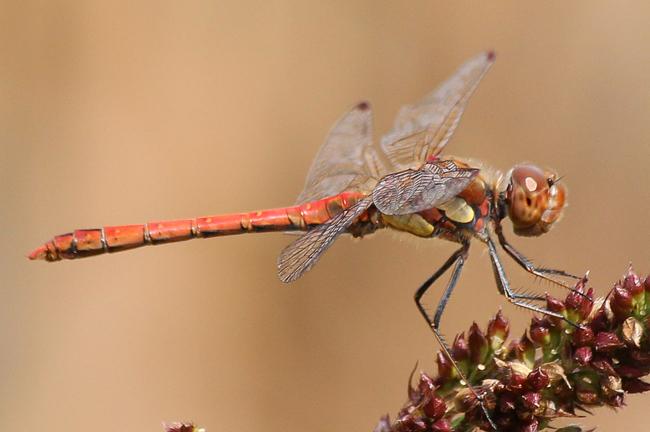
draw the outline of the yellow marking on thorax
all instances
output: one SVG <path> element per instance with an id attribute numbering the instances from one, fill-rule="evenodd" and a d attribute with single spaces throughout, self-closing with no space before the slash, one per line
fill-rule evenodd
<path id="1" fill-rule="evenodd" d="M 465 200 L 457 197 L 447 203 L 438 206 L 437 208 L 443 210 L 446 216 L 451 220 L 455 222 L 462 223 L 469 223 L 474 219 L 475 213 L 471 206 L 467 204 Z"/>
<path id="2" fill-rule="evenodd" d="M 428 237 L 432 235 L 434 231 L 434 226 L 428 222 L 421 216 L 417 214 L 397 215 L 390 215 L 380 214 L 386 223 L 397 229 L 408 232 L 421 237 Z"/>

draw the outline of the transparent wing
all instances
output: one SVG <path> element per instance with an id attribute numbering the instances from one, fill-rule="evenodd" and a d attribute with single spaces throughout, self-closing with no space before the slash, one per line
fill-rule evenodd
<path id="1" fill-rule="evenodd" d="M 415 213 L 432 208 L 445 203 L 452 199 L 467 187 L 478 173 L 479 169 L 459 168 L 453 161 L 443 161 L 438 163 L 426 164 L 417 170 L 410 169 L 385 176 L 376 186 L 372 194 L 373 201 L 378 210 L 387 215 L 399 215 Z"/>
<path id="2" fill-rule="evenodd" d="M 281 280 L 286 283 L 296 280 L 311 268 L 325 251 L 354 221 L 358 217 L 372 204 L 372 197 L 366 197 L 352 206 L 323 223 L 307 233 L 292 243 L 283 250 L 278 259 L 278 273 Z"/>
<path id="3" fill-rule="evenodd" d="M 440 152 L 454 132 L 470 96 L 494 60 L 494 53 L 482 53 L 461 66 L 455 74 L 417 105 L 402 108 L 391 131 L 383 137 L 379 149 L 374 147 L 371 111 L 368 102 L 359 104 L 335 123 L 311 167 L 304 189 L 297 200 L 297 204 L 304 204 L 346 191 L 367 192 L 373 189 L 378 180 L 390 172 L 419 167 L 431 156 Z"/>
<path id="4" fill-rule="evenodd" d="M 346 191 L 369 192 L 379 178 L 388 173 L 382 162 L 373 144 L 373 137 L 372 114 L 369 104 L 364 102 L 358 105 L 338 120 L 332 128 L 310 169 L 305 186 L 297 201 L 298 205 L 314 201 Z"/>
<path id="5" fill-rule="evenodd" d="M 381 148 L 395 168 L 402 170 L 421 166 L 430 156 L 439 154 L 454 133 L 467 103 L 473 92 L 493 62 L 495 57 L 494 52 L 487 52 L 474 57 L 463 65 L 447 80 L 417 105 L 403 107 L 398 116 L 391 131 L 381 138 Z"/>

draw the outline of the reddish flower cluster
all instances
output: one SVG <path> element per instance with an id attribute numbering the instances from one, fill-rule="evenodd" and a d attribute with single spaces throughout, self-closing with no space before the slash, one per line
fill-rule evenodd
<path id="1" fill-rule="evenodd" d="M 521 338 L 505 343 L 509 332 L 509 323 L 500 312 L 490 321 L 485 334 L 474 323 L 467 334 L 458 335 L 452 346 L 452 353 L 474 389 L 483 396 L 491 418 L 500 431 L 536 432 L 545 429 L 557 417 L 575 417 L 578 410 L 586 412 L 590 408 L 607 405 L 616 408 L 622 407 L 626 393 L 638 393 L 650 390 L 650 385 L 640 379 L 650 373 L 650 277 L 642 281 L 631 268 L 627 274 L 604 299 L 593 299 L 593 287 L 585 293 L 586 278 L 581 280 L 563 302 L 547 296 L 547 309 L 560 313 L 573 323 L 581 324 L 579 329 L 560 319 L 546 316 L 533 318 L 530 326 Z M 457 372 L 448 358 L 439 352 L 437 358 L 439 375 L 433 379 L 422 372 L 417 388 L 410 388 L 408 401 L 392 425 L 387 415 L 380 420 L 375 432 L 436 432 L 469 431 L 479 428 L 488 432 L 492 429 L 479 402 L 467 386 L 461 383 Z M 572 426 L 561 430 L 581 431 L 579 427 Z"/>
<path id="2" fill-rule="evenodd" d="M 162 423 L 167 432 L 205 432 L 204 428 L 198 428 L 192 423 L 182 423 L 175 422 L 171 423 Z"/>

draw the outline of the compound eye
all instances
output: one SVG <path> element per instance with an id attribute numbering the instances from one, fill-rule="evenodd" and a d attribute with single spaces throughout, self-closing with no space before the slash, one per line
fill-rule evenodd
<path id="1" fill-rule="evenodd" d="M 512 172 L 512 182 L 518 186 L 529 196 L 533 196 L 545 189 L 549 187 L 549 183 L 554 180 L 545 177 L 544 173 L 538 167 L 527 165 L 521 165 L 514 168 Z"/>
<path id="2" fill-rule="evenodd" d="M 508 187 L 506 195 L 508 207 L 508 214 L 511 219 L 515 229 L 528 228 L 538 223 L 547 207 L 549 196 L 549 181 L 554 181 L 546 177 L 540 169 L 534 166 L 526 165 L 521 165 L 514 168 L 511 175 L 511 181 Z"/>

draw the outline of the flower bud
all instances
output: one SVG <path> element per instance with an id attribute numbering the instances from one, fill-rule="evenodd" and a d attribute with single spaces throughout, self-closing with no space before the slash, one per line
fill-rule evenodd
<path id="1" fill-rule="evenodd" d="M 396 429 L 400 432 L 421 432 L 426 431 L 426 421 L 421 418 L 415 418 L 411 416 L 407 416 L 401 418 L 396 421 Z"/>
<path id="2" fill-rule="evenodd" d="M 411 430 L 411 431 L 415 432 L 426 431 L 427 429 L 427 423 L 425 419 L 421 418 L 415 418 L 413 421 L 413 426 Z"/>
<path id="3" fill-rule="evenodd" d="M 451 350 L 452 356 L 456 363 L 456 364 L 465 375 L 469 375 L 469 349 L 467 341 L 466 341 L 464 332 L 455 338 Z"/>
<path id="4" fill-rule="evenodd" d="M 619 339 L 615 334 L 606 332 L 601 332 L 597 334 L 593 345 L 596 351 L 608 353 L 625 346 Z"/>
<path id="5" fill-rule="evenodd" d="M 533 317 L 531 323 L 530 329 L 529 331 L 531 340 L 539 345 L 543 346 L 547 346 L 551 341 L 550 331 L 549 328 L 551 325 L 550 321 L 547 318 L 541 319 L 537 317 Z"/>
<path id="6" fill-rule="evenodd" d="M 583 346 L 576 349 L 573 356 L 573 360 L 577 363 L 583 365 L 587 365 L 591 361 L 593 357 L 593 353 L 591 347 L 587 346 Z"/>
<path id="7" fill-rule="evenodd" d="M 570 292 L 567 296 L 565 302 L 565 306 L 568 312 L 572 312 L 577 310 L 581 307 L 583 300 L 589 301 L 583 297 L 584 291 L 580 285 L 577 285 L 575 290 Z"/>
<path id="8" fill-rule="evenodd" d="M 538 367 L 533 370 L 528 376 L 526 380 L 529 387 L 538 392 L 543 390 L 548 386 L 550 382 L 550 378 L 547 372 L 543 370 Z"/>
<path id="9" fill-rule="evenodd" d="M 539 407 L 542 396 L 541 393 L 536 392 L 532 391 L 528 391 L 522 395 L 522 400 L 527 409 L 533 410 Z"/>
<path id="10" fill-rule="evenodd" d="M 601 354 L 594 354 L 592 362 L 591 360 L 591 365 L 593 369 L 599 372 L 611 375 L 616 375 L 616 371 L 614 369 L 612 365 L 611 360 L 607 355 Z"/>
<path id="11" fill-rule="evenodd" d="M 534 367 L 535 361 L 535 347 L 532 341 L 528 337 L 525 332 L 518 344 L 516 348 L 516 355 L 518 359 L 531 369 Z"/>
<path id="12" fill-rule="evenodd" d="M 649 276 L 644 280 L 643 284 L 645 291 L 650 291 L 650 276 Z"/>
<path id="13" fill-rule="evenodd" d="M 616 373 L 623 378 L 639 378 L 644 376 L 648 373 L 640 370 L 632 366 L 628 365 L 623 365 L 616 368 Z"/>
<path id="14" fill-rule="evenodd" d="M 594 295 L 595 291 L 593 287 L 590 287 L 586 294 L 587 298 L 584 298 L 581 306 L 579 312 L 581 320 L 588 318 L 592 311 L 594 307 Z"/>
<path id="15" fill-rule="evenodd" d="M 452 360 L 446 355 L 442 351 L 438 351 L 436 360 L 438 367 L 438 372 L 440 376 L 446 379 L 453 379 L 457 377 L 457 372 L 453 365 Z"/>
<path id="16" fill-rule="evenodd" d="M 623 284 L 626 290 L 630 291 L 633 297 L 643 292 L 644 288 L 643 283 L 639 277 L 634 271 L 630 265 L 630 267 L 624 279 Z"/>
<path id="17" fill-rule="evenodd" d="M 633 306 L 632 294 L 622 286 L 616 283 L 610 302 L 612 311 L 618 322 L 622 321 L 628 317 Z"/>
<path id="18" fill-rule="evenodd" d="M 573 338 L 573 342 L 579 347 L 591 345 L 595 341 L 595 337 L 594 333 L 592 329 L 587 327 L 581 329 L 579 328 L 574 331 L 572 336 Z"/>
<path id="19" fill-rule="evenodd" d="M 590 326 L 594 333 L 598 333 L 606 330 L 609 328 L 610 322 L 605 311 L 606 310 L 601 309 L 596 313 L 591 321 Z"/>
<path id="20" fill-rule="evenodd" d="M 470 358 L 473 366 L 484 365 L 487 359 L 489 353 L 488 346 L 488 340 L 483 332 L 479 328 L 475 321 L 468 332 L 468 342 L 470 353 Z"/>
<path id="21" fill-rule="evenodd" d="M 419 405 L 423 399 L 427 399 L 433 396 L 436 386 L 431 378 L 422 371 L 420 373 L 420 380 L 417 387 L 413 388 L 410 384 L 412 380 L 412 377 L 415 372 L 415 369 L 411 375 L 409 379 L 408 393 L 410 402 L 413 405 Z"/>
<path id="22" fill-rule="evenodd" d="M 513 368 L 511 367 L 512 372 L 510 376 L 507 384 L 507 388 L 512 391 L 518 393 L 523 390 L 526 384 L 526 377 L 528 376 L 519 373 Z"/>
<path id="23" fill-rule="evenodd" d="M 516 359 L 516 357 L 517 347 L 519 343 L 519 339 L 514 338 L 516 339 L 511 339 L 508 344 L 507 348 L 505 351 L 506 357 L 504 357 L 508 360 L 512 360 Z"/>
<path id="24" fill-rule="evenodd" d="M 643 381 L 637 378 L 630 378 L 632 379 L 627 379 L 623 381 L 622 388 L 625 392 L 630 393 L 640 393 L 645 392 L 650 390 L 650 384 Z"/>
<path id="25" fill-rule="evenodd" d="M 452 346 L 451 351 L 453 357 L 458 364 L 467 360 L 469 356 L 469 348 L 465 338 L 464 331 L 456 338 Z"/>
<path id="26" fill-rule="evenodd" d="M 550 310 L 549 311 L 557 313 L 565 317 L 568 317 L 568 313 L 566 309 L 566 305 L 561 301 L 552 297 L 547 294 L 546 298 L 547 302 L 546 309 Z M 549 316 L 549 320 L 553 323 L 563 328 L 568 328 L 570 325 L 560 318 Z"/>
<path id="27" fill-rule="evenodd" d="M 559 300 L 554 298 L 547 294 L 546 298 L 547 300 L 547 309 L 552 312 L 561 313 L 561 314 L 565 312 L 566 311 L 566 307 L 564 303 Z"/>
<path id="28" fill-rule="evenodd" d="M 503 317 L 501 310 L 495 315 L 489 323 L 487 329 L 487 335 L 489 342 L 489 346 L 491 350 L 496 352 L 500 350 L 504 342 L 507 338 L 509 333 L 509 324 L 508 320 Z"/>
<path id="29" fill-rule="evenodd" d="M 430 428 L 431 432 L 453 432 L 451 428 L 450 420 L 445 418 L 446 419 L 442 419 L 438 420 L 432 424 Z"/>
<path id="30" fill-rule="evenodd" d="M 375 429 L 374 428 L 374 432 L 391 432 L 391 428 L 390 419 L 388 414 L 384 414 L 380 419 Z"/>
<path id="31" fill-rule="evenodd" d="M 438 420 L 442 418 L 446 412 L 446 405 L 442 398 L 435 396 L 433 396 L 424 404 L 422 408 L 423 412 L 429 419 L 434 420 Z"/>
<path id="32" fill-rule="evenodd" d="M 435 389 L 435 385 L 432 379 L 428 375 L 421 371 L 420 376 L 420 381 L 418 385 L 419 392 L 425 397 L 429 397 L 433 396 L 433 393 Z"/>

